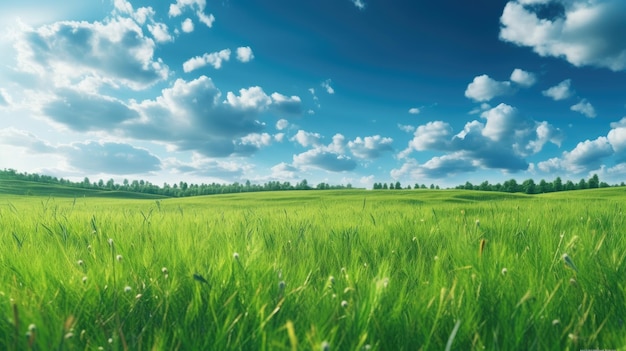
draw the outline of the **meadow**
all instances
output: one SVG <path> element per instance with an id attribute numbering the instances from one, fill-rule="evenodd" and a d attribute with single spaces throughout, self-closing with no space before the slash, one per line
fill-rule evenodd
<path id="1" fill-rule="evenodd" d="M 292 191 L 236 194 L 178 199 L 129 199 L 94 197 L 0 195 L 0 350 L 482 350 L 537 350 L 626 349 L 626 241 L 624 237 L 626 194 L 624 187 L 534 195 L 456 190 L 336 191 Z"/>

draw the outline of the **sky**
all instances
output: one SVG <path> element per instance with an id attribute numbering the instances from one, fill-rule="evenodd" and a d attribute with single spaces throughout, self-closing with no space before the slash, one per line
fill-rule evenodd
<path id="1" fill-rule="evenodd" d="M 374 182 L 395 182 L 453 187 L 468 181 L 478 184 L 486 180 L 493 184 L 510 179 L 578 180 L 596 174 L 610 185 L 626 181 L 626 2 L 622 0 L 426 0 L 192 0 L 153 1 L 115 0 L 69 0 L 62 2 L 24 0 L 0 4 L 0 167 L 76 180 L 141 179 L 160 185 L 167 183 L 297 182 L 341 184 L 370 188 Z"/>

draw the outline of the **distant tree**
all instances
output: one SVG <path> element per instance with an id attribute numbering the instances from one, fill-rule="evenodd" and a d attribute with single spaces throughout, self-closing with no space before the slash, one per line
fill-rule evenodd
<path id="1" fill-rule="evenodd" d="M 395 183 L 395 189 L 402 189 L 401 183 L 398 181 Z"/>
<path id="2" fill-rule="evenodd" d="M 560 177 L 557 177 L 553 182 L 553 190 L 557 192 L 561 191 L 563 190 L 563 186 L 562 181 Z"/>
<path id="3" fill-rule="evenodd" d="M 387 183 L 384 183 L 383 185 L 383 189 L 386 189 L 384 190 L 388 189 L 388 187 Z"/>
<path id="4" fill-rule="evenodd" d="M 576 189 L 576 185 L 570 180 L 567 180 L 564 186 L 564 190 L 569 191 L 574 190 Z"/>
<path id="5" fill-rule="evenodd" d="M 581 179 L 578 184 L 578 189 L 587 189 L 588 187 L 588 185 L 584 178 L 581 178 Z"/>
<path id="6" fill-rule="evenodd" d="M 526 179 L 522 184 L 522 188 L 525 194 L 535 194 L 536 192 L 536 187 L 535 183 L 533 179 Z"/>
<path id="7" fill-rule="evenodd" d="M 394 184 L 392 183 L 389 184 L 389 189 L 394 189 Z"/>
<path id="8" fill-rule="evenodd" d="M 588 187 L 591 188 L 598 188 L 600 183 L 599 178 L 597 174 L 595 174 L 589 179 L 588 183 Z"/>
<path id="9" fill-rule="evenodd" d="M 473 190 L 473 186 L 471 182 L 467 181 L 464 186 L 464 189 L 467 190 Z"/>
<path id="10" fill-rule="evenodd" d="M 550 192 L 550 188 L 548 187 L 548 183 L 543 179 L 541 179 L 539 183 L 538 188 L 539 193 L 546 193 Z"/>

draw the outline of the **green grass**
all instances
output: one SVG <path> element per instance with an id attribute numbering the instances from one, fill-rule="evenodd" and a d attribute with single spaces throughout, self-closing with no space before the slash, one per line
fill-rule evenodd
<path id="1" fill-rule="evenodd" d="M 144 200 L 78 197 L 33 197 L 2 195 L 0 203 L 0 349 L 133 350 L 320 350 L 325 342 L 331 350 L 444 350 L 449 343 L 453 350 L 539 350 L 626 349 L 626 242 L 624 238 L 626 194 L 623 187 L 537 196 L 455 190 L 425 191 L 301 191 L 237 194 L 179 199 Z M 565 266 L 562 256 L 565 252 L 573 259 L 578 271 Z M 30 323 L 37 328 L 26 336 Z"/>

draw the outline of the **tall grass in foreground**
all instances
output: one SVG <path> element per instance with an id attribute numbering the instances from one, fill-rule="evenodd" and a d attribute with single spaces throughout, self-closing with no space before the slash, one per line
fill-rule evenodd
<path id="1" fill-rule="evenodd" d="M 173 200 L 56 199 L 4 197 L 0 201 L 0 349 L 123 350 L 408 350 L 477 349 L 500 350 L 624 349 L 626 345 L 626 241 L 624 237 L 626 196 L 582 201 L 555 196 L 502 198 L 489 193 L 490 201 L 470 201 L 466 192 L 376 192 L 301 192 L 252 194 Z"/>

